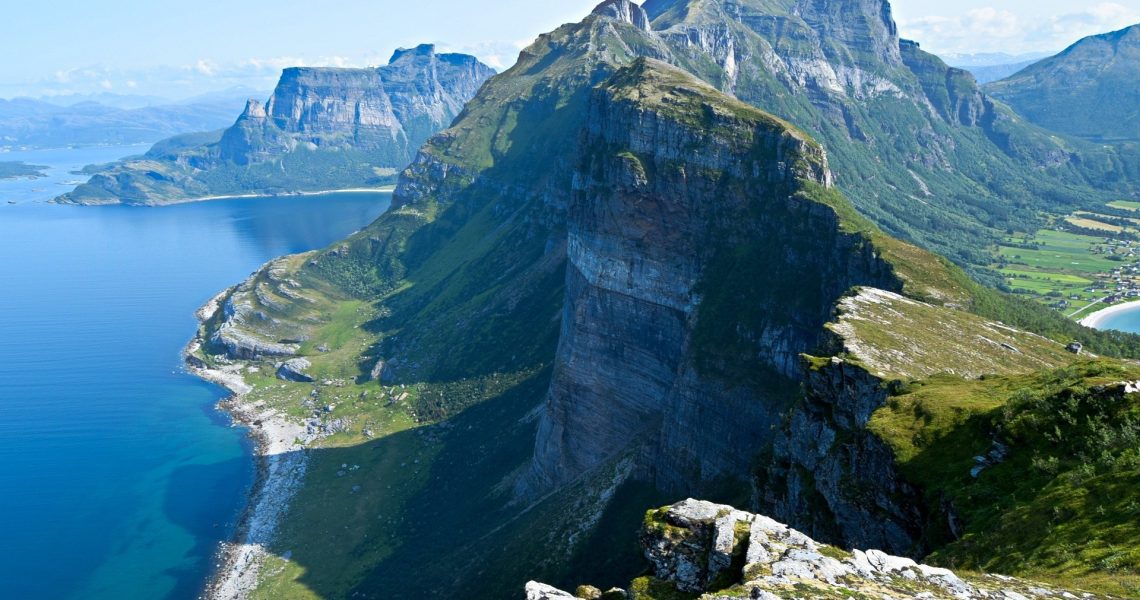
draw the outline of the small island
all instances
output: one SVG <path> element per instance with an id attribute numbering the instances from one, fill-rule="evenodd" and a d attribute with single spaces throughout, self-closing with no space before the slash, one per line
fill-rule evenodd
<path id="1" fill-rule="evenodd" d="M 25 178 L 32 179 L 42 178 L 47 176 L 45 171 L 48 167 L 40 165 L 33 165 L 27 164 L 21 161 L 0 161 L 0 180 Z"/>

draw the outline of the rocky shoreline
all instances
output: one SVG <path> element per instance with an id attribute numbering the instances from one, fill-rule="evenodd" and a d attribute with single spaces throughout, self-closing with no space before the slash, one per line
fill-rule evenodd
<path id="1" fill-rule="evenodd" d="M 200 331 L 184 350 L 184 358 L 187 370 L 202 379 L 226 388 L 232 395 L 219 403 L 218 408 L 230 415 L 235 425 L 248 428 L 250 437 L 254 440 L 257 463 L 257 476 L 233 539 L 220 545 L 215 560 L 215 569 L 201 598 L 208 600 L 234 600 L 246 598 L 256 586 L 261 565 L 276 534 L 278 525 L 303 480 L 308 461 L 306 446 L 316 438 L 303 427 L 262 403 L 249 399 L 248 395 L 253 389 L 242 377 L 243 366 L 239 364 L 220 369 L 211 368 L 194 355 L 204 343 Z M 195 314 L 203 324 L 215 315 L 230 289 L 214 297 Z"/>
<path id="2" fill-rule="evenodd" d="M 272 192 L 237 194 L 225 194 L 186 198 L 177 198 L 156 202 L 148 202 L 133 205 L 147 207 L 167 206 L 199 202 L 259 198 L 279 198 L 315 196 L 342 193 L 392 193 L 395 189 L 394 184 L 377 187 L 362 187 L 307 191 Z M 57 197 L 47 202 L 54 204 L 71 204 L 88 206 L 92 205 L 105 204 L 98 202 L 94 203 L 84 202 L 63 202 Z"/>

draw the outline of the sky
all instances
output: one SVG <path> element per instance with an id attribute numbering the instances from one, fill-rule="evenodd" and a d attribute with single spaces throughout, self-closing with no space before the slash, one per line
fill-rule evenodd
<path id="1" fill-rule="evenodd" d="M 599 0 L 497 0 L 491 3 L 455 0 L 276 0 L 256 3 L 246 0 L 199 0 L 171 3 L 148 0 L 54 0 L 50 2 L 14 2 L 5 7 L 0 32 L 0 97 L 106 93 L 183 98 L 236 86 L 271 90 L 281 68 L 288 66 L 371 66 L 385 64 L 394 49 L 431 41 L 443 50 L 472 53 L 499 70 L 511 66 L 520 50 L 541 33 L 584 17 Z M 903 36 L 920 42 L 925 49 L 942 55 L 996 52 L 1015 54 L 1059 51 L 1081 37 L 1140 23 L 1140 0 L 955 0 L 894 0 L 894 14 Z"/>

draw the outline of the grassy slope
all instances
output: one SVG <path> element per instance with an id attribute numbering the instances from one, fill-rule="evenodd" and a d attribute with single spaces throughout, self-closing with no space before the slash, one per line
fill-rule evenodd
<path id="1" fill-rule="evenodd" d="M 267 597 L 339 596 L 355 591 L 371 595 L 382 589 L 393 596 L 423 594 L 424 567 L 411 567 L 430 553 L 473 593 L 507 589 L 542 570 L 554 581 L 564 572 L 619 583 L 637 549 L 614 555 L 612 564 L 588 564 L 587 559 L 512 561 L 508 556 L 556 554 L 578 527 L 598 493 L 616 494 L 604 519 L 636 518 L 647 503 L 666 500 L 636 486 L 613 489 L 604 476 L 546 500 L 522 518 L 508 508 L 510 476 L 529 455 L 534 425 L 527 417 L 544 395 L 556 340 L 563 278 L 561 253 L 548 251 L 548 238 L 555 230 L 534 228 L 542 205 L 519 203 L 476 184 L 459 187 L 392 210 L 364 231 L 324 252 L 292 258 L 283 279 L 294 278 L 312 302 L 256 307 L 277 318 L 297 321 L 310 333 L 302 350 L 312 362 L 317 384 L 285 384 L 263 376 L 254 378 L 256 398 L 272 402 L 298 418 L 332 404 L 328 417 L 350 419 L 350 430 L 326 440 L 313 454 L 313 472 L 288 517 L 277 552 L 293 558 L 273 564 L 259 593 Z M 902 269 L 929 289 L 941 286 L 937 259 L 910 246 L 893 245 L 884 237 L 882 243 L 908 263 Z M 393 373 L 401 389 L 359 379 L 373 362 L 363 355 L 400 360 Z M 525 157 L 487 153 L 483 181 L 500 182 Z M 470 569 L 499 564 L 495 577 L 483 576 L 476 587 L 460 574 L 464 566 L 448 562 L 472 555 Z M 818 190 L 819 199 L 854 217 L 855 213 L 843 199 Z M 557 131 L 571 126 L 561 114 L 530 125 Z M 770 119 L 752 108 L 711 95 L 748 118 Z M 591 541 L 579 546 L 577 556 L 590 557 Z M 318 400 L 305 405 L 315 388 Z"/>
<path id="2" fill-rule="evenodd" d="M 1038 334 L 1060 343 L 1079 341 L 1092 351 L 1105 356 L 1132 358 L 1140 358 L 1140 336 L 1113 331 L 1096 331 L 1079 325 L 1057 312 L 1029 299 L 1009 295 L 979 284 L 945 258 L 891 237 L 857 212 L 838 190 L 808 186 L 800 193 L 833 207 L 841 219 L 842 225 L 847 231 L 860 232 L 870 240 L 895 267 L 895 274 L 904 282 L 903 294 L 918 301 L 965 310 L 986 319 Z"/>
<path id="3" fill-rule="evenodd" d="M 966 380 L 944 374 L 907 386 L 873 417 L 869 428 L 895 450 L 902 475 L 923 487 L 933 515 L 950 504 L 963 528 L 954 537 L 943 520 L 930 524 L 929 541 L 939 548 L 929 560 L 951 567 L 1011 573 L 1124 596 L 1140 594 L 1140 500 L 1140 406 L 1134 394 L 1098 390 L 1099 385 L 1140 379 L 1140 367 L 1092 360 L 1058 370 L 1022 375 Z M 971 478 L 970 470 L 978 464 L 974 457 L 988 455 L 996 439 L 1009 446 L 1009 458 Z"/>
<path id="4" fill-rule="evenodd" d="M 932 305 L 874 290 L 863 290 L 860 294 L 843 299 L 840 303 L 836 320 L 827 327 L 844 339 L 846 353 L 869 371 L 884 379 L 920 379 L 943 373 L 952 373 L 965 377 L 976 377 L 991 373 L 1026 372 L 1067 365 L 1073 357 L 1062 345 L 1039 336 L 1007 327 L 966 312 Z"/>

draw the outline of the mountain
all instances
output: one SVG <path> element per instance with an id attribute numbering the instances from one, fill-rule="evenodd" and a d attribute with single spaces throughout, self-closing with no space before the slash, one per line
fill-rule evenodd
<path id="1" fill-rule="evenodd" d="M 430 135 L 447 126 L 493 71 L 470 56 L 436 53 L 433 45 L 423 45 L 413 49 L 396 51 L 388 65 L 377 69 L 287 68 L 267 103 L 249 100 L 243 113 L 231 127 L 219 133 L 177 137 L 159 142 L 145 156 L 112 164 L 94 175 L 88 182 L 55 201 L 82 204 L 159 204 L 225 194 L 257 193 L 266 194 L 346 188 L 389 183 L 414 156 L 416 150 Z"/>
<path id="2" fill-rule="evenodd" d="M 955 67 L 966 69 L 978 67 L 990 67 L 1037 61 L 1052 55 L 1048 52 L 1033 52 L 1013 54 L 1002 52 L 984 52 L 982 53 L 940 53 L 939 56 L 948 64 Z"/>
<path id="3" fill-rule="evenodd" d="M 1051 55 L 1047 53 L 1032 53 L 1012 54 L 998 53 L 958 54 L 940 54 L 939 56 L 950 66 L 967 71 L 973 75 L 978 83 L 983 84 L 1005 78 L 1036 62 Z"/>
<path id="4" fill-rule="evenodd" d="M 1136 555 L 1113 549 L 1138 536 L 1126 502 L 1063 514 L 1014 538 L 1015 521 L 1062 491 L 1067 496 L 1133 491 L 1131 437 L 1134 400 L 1116 383 L 1139 379 L 1134 367 L 1089 353 L 1140 356 L 1137 337 L 1088 331 L 1043 307 L 982 287 L 944 257 L 892 236 L 879 225 L 911 220 L 924 239 L 950 240 L 953 222 L 980 232 L 976 216 L 1018 209 L 981 184 L 968 183 L 975 196 L 957 206 L 944 196 L 982 167 L 1024 185 L 1047 186 L 1083 174 L 1075 156 L 980 93 L 971 78 L 898 39 L 884 2 L 651 2 L 645 9 L 626 0 L 606 0 L 583 20 L 538 37 L 511 69 L 487 81 L 449 128 L 430 138 L 400 177 L 391 209 L 367 228 L 321 251 L 277 259 L 217 298 L 206 311 L 188 360 L 200 374 L 250 386 L 232 405 L 245 423 L 298 440 L 269 464 L 302 464 L 304 477 L 274 538 L 248 538 L 237 582 L 254 584 L 250 597 L 512 598 L 528 579 L 623 585 L 644 570 L 632 533 L 649 508 L 695 495 L 769 514 L 829 543 L 961 560 L 970 568 L 1017 551 L 1024 560 L 1004 572 L 1038 571 L 1116 592 L 1135 584 Z M 1080 415 L 1048 410 L 1078 392 L 1100 411 L 1090 422 L 1115 424 L 1092 431 Z M 1113 440 L 1103 460 L 1071 451 L 1098 437 Z M 1070 523 L 1098 536 L 1077 550 L 1062 533 Z M 940 186 L 913 200 L 891 182 Z M 1032 421 L 1048 417 L 1050 439 L 1030 435 Z M 1031 158 L 1047 147 L 1057 152 L 1054 168 Z M 1011 474 L 1034 460 L 1044 466 L 1027 478 Z M 1076 338 L 1085 343 L 1083 356 L 1065 347 Z M 944 222 L 912 215 L 920 205 Z M 949 447 L 944 464 L 929 455 Z M 1066 568 L 1050 570 L 1067 550 Z"/>
<path id="5" fill-rule="evenodd" d="M 971 73 L 979 84 L 984 84 L 1003 79 L 1012 75 L 1031 65 L 1035 64 L 1040 59 L 1036 59 L 1021 62 L 1005 64 L 978 66 L 968 66 L 954 65 Z"/>
<path id="6" fill-rule="evenodd" d="M 986 86 L 986 92 L 1004 101 L 1032 122 L 1056 131 L 1097 141 L 1140 141 L 1140 53 L 1140 24 L 1118 31 L 1084 38 L 1057 55 L 1039 62 L 1007 78 Z"/>
<path id="7" fill-rule="evenodd" d="M 1125 185 L 1130 166 L 1112 152 L 1057 137 L 1025 122 L 1012 111 L 983 94 L 969 73 L 950 67 L 912 42 L 899 39 L 888 3 L 877 0 L 830 2 L 735 0 L 704 2 L 652 0 L 645 3 L 656 36 L 670 43 L 678 61 L 685 61 L 703 78 L 746 102 L 763 108 L 804 128 L 826 147 L 837 172 L 837 183 L 861 211 L 894 235 L 920 244 L 965 265 L 989 264 L 988 252 L 979 251 L 993 241 L 994 229 L 1036 229 L 1041 209 L 1054 211 L 1089 202 L 1100 196 L 1088 186 Z"/>
<path id="8" fill-rule="evenodd" d="M 38 100 L 62 107 L 67 107 L 87 103 L 92 103 L 114 108 L 131 109 L 179 104 L 191 104 L 211 99 L 205 96 L 201 98 L 189 98 L 184 101 L 175 101 L 169 98 L 158 96 L 122 94 L 107 92 L 80 94 L 68 94 L 49 96 L 41 96 Z M 242 98 L 240 94 L 223 94 L 225 99 L 229 100 Z"/>
<path id="9" fill-rule="evenodd" d="M 171 136 L 194 131 L 215 130 L 225 126 L 245 100 L 235 95 L 217 95 L 193 100 L 188 103 L 150 104 L 145 98 L 130 102 L 99 97 L 110 104 L 87 100 L 65 105 L 47 101 L 22 98 L 0 101 L 0 146 L 13 147 L 47 148 L 80 145 L 117 145 L 149 143 Z"/>

